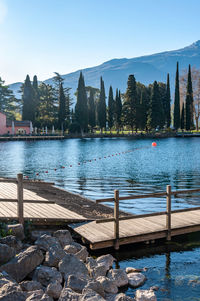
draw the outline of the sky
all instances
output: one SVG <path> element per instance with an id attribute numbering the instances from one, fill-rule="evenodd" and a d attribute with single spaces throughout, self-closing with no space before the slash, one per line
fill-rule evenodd
<path id="1" fill-rule="evenodd" d="M 44 80 L 52 77 L 55 71 L 64 74 L 98 65 L 113 58 L 131 58 L 154 53 L 182 48 L 200 39 L 200 16 L 200 0 L 153 0 L 0 0 L 0 77 L 8 84 L 25 80 L 27 73 L 32 77 L 36 74 L 39 80 Z"/>

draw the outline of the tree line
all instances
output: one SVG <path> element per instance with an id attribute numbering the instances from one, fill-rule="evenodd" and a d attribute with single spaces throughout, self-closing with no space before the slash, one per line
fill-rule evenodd
<path id="1" fill-rule="evenodd" d="M 18 118 L 21 113 L 22 120 L 31 120 L 34 127 L 41 128 L 45 126 L 50 127 L 54 125 L 55 128 L 65 131 L 67 128 L 69 132 L 92 132 L 98 128 L 102 131 L 106 129 L 120 131 L 125 129 L 138 132 L 138 130 L 147 131 L 166 129 L 172 125 L 175 130 L 181 129 L 190 130 L 194 128 L 194 116 L 197 130 L 200 111 L 200 71 L 190 67 L 179 77 L 179 65 L 177 62 L 176 74 L 174 104 L 171 105 L 170 83 L 169 74 L 167 76 L 166 83 L 154 81 L 154 83 L 146 86 L 139 82 L 136 82 L 134 75 L 129 75 L 125 93 L 121 93 L 119 89 L 114 90 L 110 85 L 107 101 L 103 78 L 100 78 L 100 89 L 88 86 L 85 86 L 84 77 L 81 71 L 79 79 L 77 91 L 75 94 L 77 99 L 74 109 L 72 106 L 72 99 L 70 95 L 70 88 L 64 88 L 64 80 L 59 73 L 55 73 L 53 80 L 53 85 L 46 84 L 42 82 L 38 84 L 37 76 L 34 76 L 32 83 L 28 74 L 21 88 L 22 100 L 17 100 L 9 89 L 0 78 L 0 110 L 6 113 L 10 119 L 14 119 L 17 113 Z"/>

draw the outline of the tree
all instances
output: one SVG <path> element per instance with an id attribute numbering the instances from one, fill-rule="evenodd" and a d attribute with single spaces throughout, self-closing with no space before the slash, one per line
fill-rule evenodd
<path id="1" fill-rule="evenodd" d="M 108 105 L 108 126 L 111 132 L 111 130 L 114 124 L 114 120 L 115 106 L 115 102 L 113 96 L 113 90 L 111 85 L 109 89 Z"/>
<path id="2" fill-rule="evenodd" d="M 166 102 L 164 107 L 165 117 L 165 121 L 167 128 L 169 128 L 171 124 L 171 104 L 170 106 L 171 100 L 170 91 L 170 87 L 169 72 L 167 75 L 167 81 L 166 96 Z"/>
<path id="3" fill-rule="evenodd" d="M 119 93 L 117 88 L 116 92 L 115 105 L 115 113 L 116 119 L 115 117 L 116 123 L 116 128 L 118 132 L 119 132 L 119 131 L 121 127 L 122 119 L 121 120 L 122 114 L 122 107 L 121 94 L 119 89 Z"/>
<path id="4" fill-rule="evenodd" d="M 184 130 L 185 128 L 185 114 L 184 103 L 182 104 L 181 117 L 181 129 Z"/>
<path id="5" fill-rule="evenodd" d="M 34 101 L 34 109 L 35 113 L 34 122 L 37 118 L 39 113 L 38 109 L 39 111 L 40 96 L 39 97 L 38 82 L 37 77 L 38 76 L 34 75 L 33 80 L 33 85 Z"/>
<path id="6" fill-rule="evenodd" d="M 14 96 L 12 91 L 4 84 L 5 82 L 0 78 L 0 111 L 4 112 L 7 116 L 8 118 L 13 119 L 15 114 L 16 106 L 16 100 Z"/>
<path id="7" fill-rule="evenodd" d="M 160 96 L 159 87 L 157 81 L 154 81 L 151 94 L 150 103 L 150 107 L 147 122 L 147 126 L 149 130 L 158 128 L 156 127 L 162 128 L 164 119 L 163 106 Z"/>
<path id="8" fill-rule="evenodd" d="M 102 133 L 103 128 L 106 128 L 106 98 L 105 93 L 104 82 L 101 76 L 100 81 L 100 95 L 99 100 L 97 104 L 97 112 L 98 120 L 98 124 Z"/>
<path id="9" fill-rule="evenodd" d="M 193 126 L 193 94 L 192 85 L 191 72 L 191 68 L 189 64 L 188 77 L 187 85 L 186 100 L 186 130 L 190 130 Z"/>
<path id="10" fill-rule="evenodd" d="M 176 79 L 175 82 L 175 92 L 174 109 L 174 127 L 177 131 L 178 128 L 180 128 L 180 99 L 179 82 L 179 66 L 177 61 Z"/>
<path id="11" fill-rule="evenodd" d="M 93 128 L 94 128 L 96 124 L 95 111 L 94 93 L 93 88 L 92 90 L 91 88 L 89 97 L 88 102 L 88 123 L 91 128 L 91 129 L 93 133 Z"/>
<path id="12" fill-rule="evenodd" d="M 125 94 L 125 98 L 123 106 L 123 112 L 124 120 L 125 124 L 131 128 L 133 134 L 133 129 L 137 127 L 136 118 L 137 111 L 138 107 L 138 98 L 136 88 L 136 83 L 134 75 L 129 75 L 127 85 L 127 89 Z"/>
<path id="13" fill-rule="evenodd" d="M 34 92 L 30 79 L 29 75 L 27 75 L 26 78 L 23 89 L 22 102 L 23 102 L 22 113 L 22 120 L 29 120 L 34 122 L 35 118 L 35 109 L 34 96 Z"/>
<path id="14" fill-rule="evenodd" d="M 84 80 L 84 78 L 81 71 L 78 84 L 77 97 L 77 102 L 75 108 L 75 114 L 76 120 L 80 126 L 81 131 L 82 135 L 84 131 L 87 132 L 88 126 L 88 113 L 87 98 Z"/>
<path id="15" fill-rule="evenodd" d="M 137 117 L 139 121 L 139 128 L 142 130 L 147 130 L 147 120 L 149 108 L 150 102 L 150 94 L 151 88 L 149 87 L 147 87 L 139 82 L 137 84 L 137 93 L 140 97 L 139 104 L 139 112 L 137 113 L 138 117 Z"/>
<path id="16" fill-rule="evenodd" d="M 58 102 L 59 100 L 58 115 L 58 124 L 59 130 L 60 128 L 63 132 L 64 129 L 65 132 L 66 126 L 65 122 L 66 120 L 67 115 L 66 108 L 66 100 L 64 92 L 62 82 L 60 85 L 59 91 L 59 95 Z"/>

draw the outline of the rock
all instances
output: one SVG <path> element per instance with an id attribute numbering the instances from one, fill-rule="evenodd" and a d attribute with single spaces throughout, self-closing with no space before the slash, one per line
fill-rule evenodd
<path id="1" fill-rule="evenodd" d="M 105 296 L 103 285 L 99 282 L 95 280 L 90 280 L 87 284 L 84 289 L 90 289 L 96 292 L 104 298 Z"/>
<path id="2" fill-rule="evenodd" d="M 55 246 L 58 250 L 62 248 L 58 240 L 57 239 L 57 238 L 51 236 L 46 234 L 45 234 L 41 236 L 35 241 L 35 245 L 37 245 L 41 250 L 48 251 L 50 247 Z"/>
<path id="3" fill-rule="evenodd" d="M 116 295 L 111 294 L 107 294 L 106 297 L 106 301 L 132 301 L 136 300 L 132 298 L 128 296 L 127 296 L 123 293 L 119 293 L 121 294 L 114 294 Z"/>
<path id="4" fill-rule="evenodd" d="M 107 255 L 103 255 L 97 258 L 96 263 L 97 261 L 97 265 L 101 266 L 102 265 L 106 267 L 107 268 L 107 272 L 110 268 L 111 266 L 112 268 L 113 263 L 115 260 L 115 259 L 112 255 L 108 254 Z"/>
<path id="5" fill-rule="evenodd" d="M 14 257 L 15 255 L 15 249 L 11 247 L 6 244 L 1 244 L 0 242 L 0 265 L 4 264 Z"/>
<path id="6" fill-rule="evenodd" d="M 39 300 L 44 301 L 54 301 L 52 297 L 47 294 L 43 294 L 41 299 Z"/>
<path id="7" fill-rule="evenodd" d="M 128 285 L 128 280 L 129 282 L 127 275 L 125 271 L 121 269 L 111 269 L 108 273 L 107 277 L 110 279 L 115 281 L 117 286 L 120 287 L 122 287 Z"/>
<path id="8" fill-rule="evenodd" d="M 18 282 L 22 281 L 26 276 L 34 270 L 37 266 L 41 264 L 41 263 L 44 259 L 44 257 L 41 251 L 36 247 L 38 246 L 32 246 L 20 253 L 14 258 L 7 263 L 3 265 L 0 267 L 0 271 L 5 271 Z"/>
<path id="9" fill-rule="evenodd" d="M 9 296 L 8 301 L 11 296 L 13 296 L 16 292 L 20 292 L 21 290 L 21 288 L 16 281 L 5 272 L 3 271 L 4 272 L 0 273 L 0 300 L 4 298 L 2 297 Z"/>
<path id="10" fill-rule="evenodd" d="M 66 281 L 67 281 L 68 276 L 71 275 L 75 274 L 77 277 L 82 278 L 87 278 L 89 277 L 87 268 L 86 267 L 83 262 L 77 259 L 75 255 L 65 253 L 65 255 L 61 261 L 59 263 L 59 271 L 63 274 Z"/>
<path id="11" fill-rule="evenodd" d="M 64 288 L 61 293 L 60 298 L 59 297 L 58 301 L 81 301 L 82 295 L 75 292 L 69 288 Z"/>
<path id="12" fill-rule="evenodd" d="M 71 245 L 67 245 L 64 247 L 64 251 L 69 254 L 76 254 L 78 251 L 76 247 L 74 245 L 70 244 Z"/>
<path id="13" fill-rule="evenodd" d="M 0 300 L 3 301 L 26 301 L 27 295 L 25 292 L 19 291 L 12 291 L 14 292 L 10 292 L 6 294 L 3 296 L 0 295 Z"/>
<path id="14" fill-rule="evenodd" d="M 86 265 L 90 276 L 96 279 L 97 278 L 100 276 L 106 276 L 107 271 L 107 267 L 103 265 L 99 265 L 98 267 L 96 260 L 91 257 L 87 257 L 86 261 Z"/>
<path id="15" fill-rule="evenodd" d="M 150 290 L 157 291 L 159 290 L 159 286 L 154 286 L 150 287 Z"/>
<path id="16" fill-rule="evenodd" d="M 97 263 L 95 259 L 92 257 L 87 257 L 86 260 L 86 265 L 88 269 L 88 270 L 93 269 L 97 267 Z"/>
<path id="17" fill-rule="evenodd" d="M 40 237 L 45 234 L 51 236 L 51 235 L 53 231 L 51 230 L 33 230 L 35 231 L 31 231 L 31 240 L 34 241 L 35 241 Z"/>
<path id="18" fill-rule="evenodd" d="M 66 245 L 70 244 L 73 240 L 69 231 L 67 230 L 59 230 L 55 232 L 54 232 L 53 236 L 57 238 L 60 243 L 63 249 Z"/>
<path id="19" fill-rule="evenodd" d="M 141 272 L 143 271 L 143 269 L 139 269 L 131 267 L 127 267 L 126 270 L 127 275 L 128 273 Z"/>
<path id="20" fill-rule="evenodd" d="M 40 284 L 38 281 L 24 281 L 20 283 L 20 286 L 23 291 L 32 291 L 41 290 L 42 288 L 41 282 Z"/>
<path id="21" fill-rule="evenodd" d="M 157 301 L 157 300 L 156 296 L 153 290 L 137 290 L 135 296 L 136 301 Z"/>
<path id="22" fill-rule="evenodd" d="M 131 287 L 135 288 L 140 286 L 143 285 L 146 280 L 146 277 L 141 273 L 130 273 L 126 275 L 128 276 L 128 282 Z"/>
<path id="23" fill-rule="evenodd" d="M 18 239 L 23 240 L 25 238 L 24 233 L 24 228 L 22 224 L 13 224 L 11 225 L 7 225 L 7 232 L 11 235 L 16 236 Z"/>
<path id="24" fill-rule="evenodd" d="M 105 301 L 105 299 L 97 293 L 97 292 L 90 289 L 84 289 L 82 296 L 81 301 Z"/>
<path id="25" fill-rule="evenodd" d="M 39 282 L 44 286 L 48 286 L 49 283 L 57 281 L 60 283 L 62 283 L 62 275 L 57 269 L 53 267 L 43 266 L 38 266 L 35 271 L 33 276 L 33 280 L 35 280 Z"/>
<path id="26" fill-rule="evenodd" d="M 46 292 L 50 297 L 57 299 L 59 298 L 62 290 L 62 288 L 61 284 L 57 281 L 49 283 L 47 287 Z"/>
<path id="27" fill-rule="evenodd" d="M 76 257 L 81 260 L 85 262 L 87 257 L 88 257 L 88 252 L 86 247 L 84 245 L 81 250 L 75 254 Z"/>
<path id="28" fill-rule="evenodd" d="M 97 281 L 101 283 L 105 292 L 108 293 L 116 294 L 118 292 L 118 288 L 115 281 L 111 280 L 108 278 L 104 276 L 101 276 L 97 278 Z"/>
<path id="29" fill-rule="evenodd" d="M 21 241 L 18 239 L 16 238 L 18 237 L 11 235 L 9 235 L 3 238 L 0 238 L 0 244 L 5 244 L 15 249 L 17 251 L 15 252 L 19 252 L 22 249 L 23 245 Z"/>
<path id="30" fill-rule="evenodd" d="M 29 295 L 27 299 L 25 300 L 28 301 L 34 301 L 41 300 L 42 297 L 44 293 L 42 289 L 41 290 L 37 290 L 29 293 Z"/>
<path id="31" fill-rule="evenodd" d="M 83 288 L 87 285 L 87 281 L 83 279 L 79 278 L 75 275 L 69 275 L 66 285 L 66 287 L 68 287 L 72 289 L 74 291 L 78 293 L 82 293 Z"/>
<path id="32" fill-rule="evenodd" d="M 61 259 L 65 256 L 65 254 L 64 250 L 57 250 L 56 247 L 52 246 L 54 247 L 50 247 L 48 252 L 46 252 L 45 261 L 45 263 L 44 264 L 51 267 L 58 267 L 58 264 Z"/>

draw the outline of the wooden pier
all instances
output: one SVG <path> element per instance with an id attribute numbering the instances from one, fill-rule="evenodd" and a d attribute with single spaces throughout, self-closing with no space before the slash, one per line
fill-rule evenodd
<path id="1" fill-rule="evenodd" d="M 112 198 L 97 200 L 98 203 L 107 202 L 114 202 L 114 214 L 113 218 L 104 219 L 88 223 L 75 227 L 74 231 L 80 235 L 85 241 L 89 243 L 91 249 L 100 249 L 110 247 L 117 249 L 122 245 L 133 243 L 154 241 L 158 239 L 165 238 L 167 240 L 171 240 L 171 236 L 175 236 L 200 231 L 200 207 L 189 208 L 171 211 L 171 197 L 175 195 L 200 192 L 200 189 L 175 191 L 171 191 L 171 187 L 169 184 L 165 192 L 142 195 L 135 195 L 124 197 L 119 197 L 119 192 L 117 189 L 114 194 L 114 198 Z M 127 216 L 119 217 L 119 206 L 120 200 L 125 200 L 158 197 L 162 197 L 165 196 L 167 200 L 166 211 L 147 214 Z"/>

